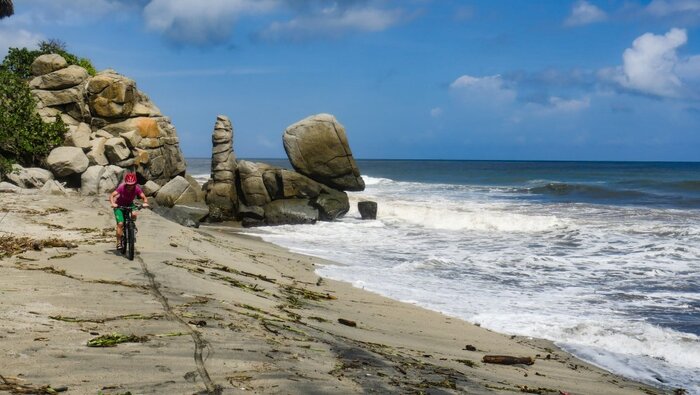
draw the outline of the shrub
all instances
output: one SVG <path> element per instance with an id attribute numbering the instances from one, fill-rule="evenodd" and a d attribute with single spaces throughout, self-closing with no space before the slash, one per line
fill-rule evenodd
<path id="1" fill-rule="evenodd" d="M 33 61 L 40 55 L 54 53 L 61 55 L 66 60 L 69 65 L 77 65 L 86 69 L 91 76 L 96 75 L 96 70 L 89 59 L 85 58 L 80 58 L 66 51 L 66 44 L 56 39 L 39 42 L 39 50 L 30 50 L 26 48 L 10 48 L 7 55 L 0 66 L 0 69 L 8 71 L 25 80 L 30 79 L 32 75 L 30 68 Z"/>
<path id="2" fill-rule="evenodd" d="M 61 144 L 67 127 L 58 116 L 54 123 L 44 123 L 41 118 L 36 112 L 36 100 L 24 80 L 14 73 L 0 69 L 0 176 L 4 176 L 9 170 L 12 163 L 16 162 L 26 166 L 40 165 L 52 149 Z"/>

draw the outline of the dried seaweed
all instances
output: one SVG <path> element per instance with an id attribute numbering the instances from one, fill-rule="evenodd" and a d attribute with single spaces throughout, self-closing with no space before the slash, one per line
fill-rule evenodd
<path id="1" fill-rule="evenodd" d="M 87 342 L 87 347 L 116 347 L 118 344 L 123 343 L 131 342 L 132 343 L 142 343 L 148 341 L 148 338 L 144 336 L 127 335 L 116 333 L 111 334 L 103 335 L 92 339 Z"/>

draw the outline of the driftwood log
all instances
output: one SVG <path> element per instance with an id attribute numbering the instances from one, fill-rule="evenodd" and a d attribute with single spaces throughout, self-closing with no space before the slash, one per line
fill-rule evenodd
<path id="1" fill-rule="evenodd" d="M 530 357 L 519 357 L 499 355 L 487 355 L 483 357 L 482 362 L 484 363 L 499 364 L 506 365 L 523 364 L 530 365 L 534 364 L 534 360 Z"/>

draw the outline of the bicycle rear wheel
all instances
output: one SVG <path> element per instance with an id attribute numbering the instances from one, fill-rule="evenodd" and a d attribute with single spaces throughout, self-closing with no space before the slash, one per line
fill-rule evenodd
<path id="1" fill-rule="evenodd" d="M 127 232 L 127 257 L 130 261 L 134 259 L 135 249 L 135 240 L 134 223 L 131 221 L 129 221 Z"/>

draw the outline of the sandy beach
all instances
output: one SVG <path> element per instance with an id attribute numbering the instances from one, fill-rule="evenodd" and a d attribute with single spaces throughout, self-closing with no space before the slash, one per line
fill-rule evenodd
<path id="1" fill-rule="evenodd" d="M 131 262 L 114 250 L 113 216 L 104 196 L 95 197 L 0 194 L 0 372 L 0 392 L 18 393 L 125 394 L 260 393 L 303 394 L 395 393 L 421 393 L 656 394 L 665 392 L 616 376 L 575 358 L 543 340 L 499 334 L 441 314 L 372 294 L 345 283 L 319 278 L 314 269 L 324 262 L 315 258 L 294 254 L 276 246 L 218 227 L 185 228 L 144 209 L 138 221 L 137 257 Z M 533 358 L 533 364 L 500 365 L 481 362 L 486 354 Z M 124 335 L 128 341 L 112 347 L 88 347 L 88 342 L 108 334 Z"/>

